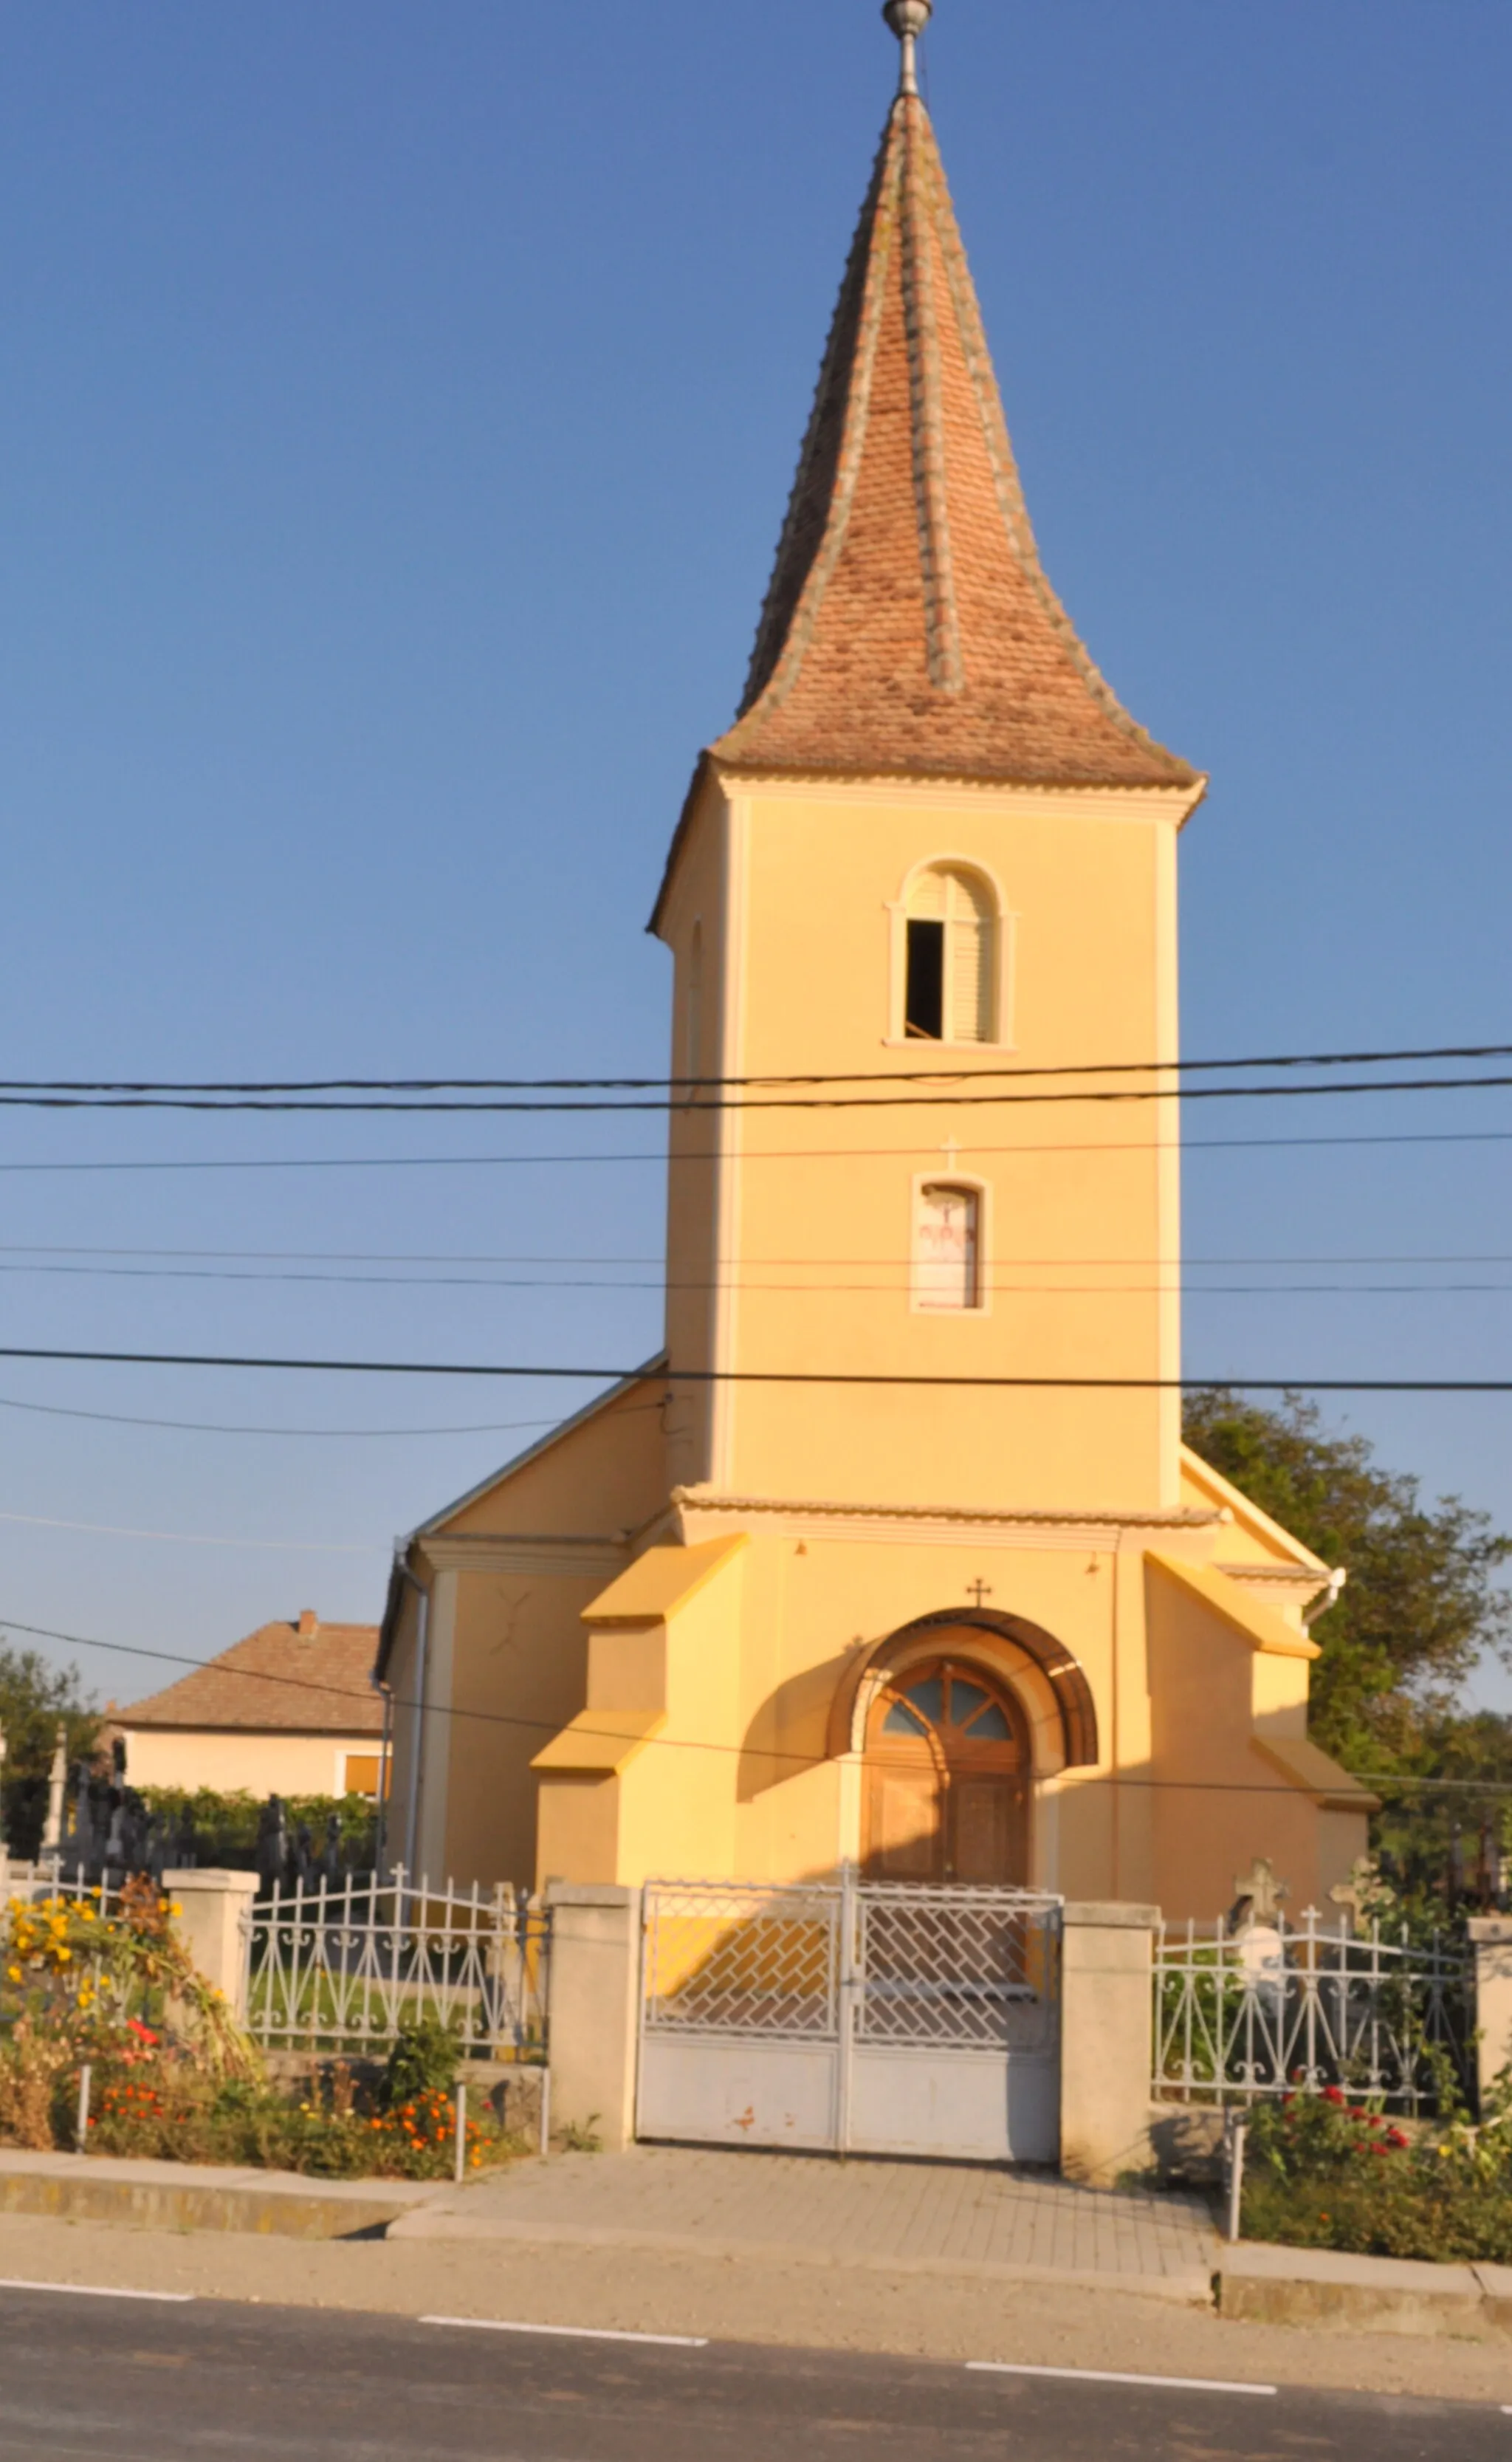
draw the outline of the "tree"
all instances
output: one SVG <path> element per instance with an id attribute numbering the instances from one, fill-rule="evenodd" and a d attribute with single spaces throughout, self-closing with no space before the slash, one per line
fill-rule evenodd
<path id="1" fill-rule="evenodd" d="M 99 1717 L 81 1690 L 77 1669 L 53 1667 L 36 1651 L 17 1649 L 0 1636 L 0 1726 L 6 1739 L 5 1782 L 0 1801 L 0 1828 L 13 1850 L 33 1849 L 45 1812 L 47 1784 L 59 1723 L 63 1723 L 70 1760 L 94 1753 L 99 1731 Z"/>
<path id="2" fill-rule="evenodd" d="M 1448 1763 L 1469 1758 L 1481 1769 L 1491 1746 L 1502 1776 L 1512 1753 L 1512 1729 L 1505 1720 L 1467 1719 L 1459 1709 L 1459 1691 L 1483 1653 L 1491 1652 L 1512 1666 L 1512 1602 L 1498 1576 L 1512 1554 L 1512 1538 L 1496 1532 L 1488 1516 L 1451 1495 L 1427 1504 L 1415 1476 L 1384 1470 L 1366 1438 L 1328 1434 L 1315 1406 L 1292 1394 L 1278 1408 L 1263 1408 L 1233 1390 L 1193 1395 L 1185 1408 L 1185 1434 L 1194 1450 L 1330 1566 L 1347 1567 L 1348 1583 L 1314 1632 L 1324 1652 L 1313 1667 L 1309 1729 L 1315 1740 L 1349 1768 L 1363 1773 L 1449 1775 Z"/>

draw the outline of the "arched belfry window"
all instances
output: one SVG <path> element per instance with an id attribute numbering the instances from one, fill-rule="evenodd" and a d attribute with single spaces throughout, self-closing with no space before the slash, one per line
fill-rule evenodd
<path id="1" fill-rule="evenodd" d="M 906 896 L 903 1028 L 907 1038 L 959 1043 L 992 1042 L 997 1034 L 998 921 L 994 902 L 984 880 L 962 866 L 935 864 L 917 875 Z"/>

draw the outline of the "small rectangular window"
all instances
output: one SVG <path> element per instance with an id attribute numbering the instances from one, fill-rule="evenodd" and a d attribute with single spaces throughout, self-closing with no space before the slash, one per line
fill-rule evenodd
<path id="1" fill-rule="evenodd" d="M 348 1754 L 345 1758 L 344 1782 L 345 1791 L 376 1800 L 378 1794 L 380 1755 Z"/>
<path id="2" fill-rule="evenodd" d="M 940 1041 L 943 1032 L 944 953 L 945 928 L 943 921 L 910 918 L 907 923 L 907 966 L 905 1027 L 907 1035 Z"/>
<path id="3" fill-rule="evenodd" d="M 979 1201 L 975 1190 L 934 1184 L 919 1189 L 916 1222 L 914 1278 L 916 1305 L 924 1311 L 969 1310 L 979 1307 Z"/>

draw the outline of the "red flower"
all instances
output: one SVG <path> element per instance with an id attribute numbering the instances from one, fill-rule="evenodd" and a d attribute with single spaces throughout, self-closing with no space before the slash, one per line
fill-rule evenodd
<path id="1" fill-rule="evenodd" d="M 160 2037 L 140 2020 L 133 2019 L 126 2021 L 128 2031 L 132 2033 L 143 2043 L 150 2046 L 157 2046 Z"/>
<path id="2" fill-rule="evenodd" d="M 1340 2088 L 1335 2085 L 1328 2085 L 1324 2090 L 1324 2099 L 1337 2106 L 1344 2106 L 1347 2102 L 1347 2097 Z"/>

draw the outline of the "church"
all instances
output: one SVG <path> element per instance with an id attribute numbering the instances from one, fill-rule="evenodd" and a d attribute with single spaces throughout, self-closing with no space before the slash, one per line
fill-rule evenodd
<path id="1" fill-rule="evenodd" d="M 902 68 L 841 287 L 738 716 L 698 760 L 650 918 L 672 961 L 665 1346 L 657 1358 L 417 1528 L 395 1562 L 377 1665 L 392 1702 L 390 1859 L 438 1880 L 637 1884 L 654 1877 L 783 1881 L 855 1868 L 900 1883 L 1020 1884 L 1083 1900 L 1134 1900 L 1211 1921 L 1262 1855 L 1303 1909 L 1364 1853 L 1372 1798 L 1307 1737 L 1312 1631 L 1341 1579 L 1181 1444 L 1177 869 L 1178 841 L 1207 781 L 1135 723 L 1085 649 L 1040 562 L 915 52 L 932 0 L 888 0 Z"/>

